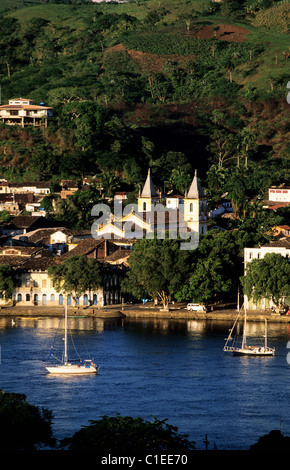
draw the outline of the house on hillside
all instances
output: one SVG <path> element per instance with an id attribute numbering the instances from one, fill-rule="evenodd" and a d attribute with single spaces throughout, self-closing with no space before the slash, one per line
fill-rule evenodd
<path id="1" fill-rule="evenodd" d="M 274 234 L 275 236 L 290 237 L 290 226 L 288 225 L 280 225 L 275 227 L 275 232 Z"/>
<path id="2" fill-rule="evenodd" d="M 263 208 L 268 209 L 275 211 L 280 208 L 284 208 L 285 207 L 290 206 L 290 186 L 286 186 L 285 184 L 280 184 L 282 185 L 269 187 L 268 190 L 268 199 L 263 201 Z"/>
<path id="3" fill-rule="evenodd" d="M 20 215 L 13 218 L 9 223 L 5 223 L 0 226 L 0 233 L 3 237 L 3 235 L 12 236 L 24 234 L 31 231 L 42 228 L 54 228 L 63 226 L 61 223 L 55 221 L 51 221 L 41 216 L 30 216 Z"/>
<path id="4" fill-rule="evenodd" d="M 273 186 L 268 189 L 268 197 L 269 201 L 282 202 L 288 202 L 290 205 L 290 186 L 280 185 L 282 186 Z"/>
<path id="5" fill-rule="evenodd" d="M 47 122 L 48 118 L 52 116 L 52 112 L 53 108 L 42 105 L 34 105 L 33 100 L 21 98 L 9 99 L 9 104 L 3 105 L 0 106 L 0 121 L 7 125 L 18 125 L 22 127 L 28 126 L 41 127 L 47 127 Z"/>
<path id="6" fill-rule="evenodd" d="M 10 182 L 6 180 L 0 180 L 0 194 L 16 194 L 31 193 L 37 196 L 44 196 L 50 194 L 50 182 L 28 182 L 16 183 Z"/>

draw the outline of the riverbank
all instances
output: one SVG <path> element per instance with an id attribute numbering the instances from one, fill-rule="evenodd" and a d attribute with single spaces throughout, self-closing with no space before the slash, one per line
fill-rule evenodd
<path id="1" fill-rule="evenodd" d="M 140 318 L 197 320 L 209 320 L 232 321 L 236 319 L 238 312 L 232 305 L 226 305 L 217 307 L 211 311 L 207 312 L 198 312 L 188 311 L 185 304 L 173 304 L 167 311 L 150 303 L 149 304 L 111 305 L 102 308 L 86 307 L 76 307 L 68 306 L 68 315 L 77 317 L 79 316 L 101 318 Z M 21 307 L 17 306 L 6 306 L 0 308 L 0 316 L 23 317 L 34 317 L 61 316 L 64 311 L 64 306 L 58 306 L 54 307 L 42 306 Z M 283 315 L 261 310 L 252 310 L 247 312 L 247 320 L 256 322 L 265 321 L 276 323 L 290 323 L 290 315 Z"/>

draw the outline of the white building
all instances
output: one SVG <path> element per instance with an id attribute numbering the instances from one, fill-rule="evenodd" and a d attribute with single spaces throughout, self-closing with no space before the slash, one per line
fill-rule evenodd
<path id="1" fill-rule="evenodd" d="M 53 108 L 42 105 L 34 105 L 32 100 L 20 98 L 10 99 L 8 104 L 0 106 L 0 119 L 4 124 L 9 125 L 18 125 L 22 127 L 29 125 L 40 127 L 42 126 L 47 127 L 47 119 L 52 116 L 52 112 Z"/>
<path id="2" fill-rule="evenodd" d="M 269 201 L 282 202 L 289 202 L 290 204 L 290 188 L 289 186 L 285 186 L 277 187 L 274 186 L 268 189 L 268 197 Z"/>

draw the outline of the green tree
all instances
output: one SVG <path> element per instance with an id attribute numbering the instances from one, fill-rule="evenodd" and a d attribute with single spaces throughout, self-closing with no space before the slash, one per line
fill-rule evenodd
<path id="1" fill-rule="evenodd" d="M 52 423 L 52 413 L 46 409 L 37 407 L 28 403 L 24 394 L 14 393 L 10 393 L 0 390 L 0 419 L 1 423 L 0 432 L 0 441 L 1 449 L 6 450 L 23 450 L 28 451 L 35 450 L 36 447 L 42 444 L 50 445 L 51 446 L 55 444 L 55 440 L 53 439 L 51 423 Z"/>
<path id="2" fill-rule="evenodd" d="M 146 239 L 141 239 L 135 245 L 132 254 L 130 255 L 129 264 L 130 268 L 125 278 L 122 283 L 122 290 L 131 294 L 138 299 L 149 296 L 154 299 L 157 298 L 162 302 L 164 308 L 167 308 L 170 298 L 174 296 L 184 281 L 188 270 L 188 263 L 189 255 L 186 251 L 180 250 L 180 244 L 178 240 L 162 239 L 156 239 L 152 240 Z"/>
<path id="3" fill-rule="evenodd" d="M 221 14 L 226 18 L 236 19 L 240 19 L 245 16 L 245 12 L 243 9 L 245 2 L 244 0 L 223 0 L 222 4 L 221 5 Z"/>
<path id="4" fill-rule="evenodd" d="M 4 211 L 0 211 L 0 220 L 4 222 L 9 222 L 11 218 L 12 218 L 10 214 L 7 210 L 2 210 Z"/>
<path id="5" fill-rule="evenodd" d="M 106 171 L 102 173 L 101 178 L 101 182 L 105 195 L 105 196 L 110 198 L 114 196 L 115 191 L 118 187 L 120 183 L 119 179 L 115 176 L 109 171 Z"/>
<path id="6" fill-rule="evenodd" d="M 176 191 L 182 194 L 186 193 L 185 192 L 190 186 L 192 179 L 189 173 L 186 173 L 183 168 L 179 167 L 172 169 L 171 175 L 168 182 Z"/>
<path id="7" fill-rule="evenodd" d="M 108 454 L 119 456 L 123 454 L 125 448 L 130 449 L 131 455 L 154 454 L 160 453 L 183 454 L 195 449 L 195 443 L 187 439 L 187 435 L 178 434 L 178 428 L 166 423 L 167 419 L 159 420 L 154 417 L 153 422 L 147 421 L 140 417 L 135 418 L 128 416 L 123 417 L 118 414 L 116 417 L 103 416 L 99 421 L 92 420 L 90 425 L 84 427 L 78 431 L 69 439 L 63 441 L 64 446 L 69 444 L 69 450 L 76 451 L 94 451 L 99 453 L 104 456 Z"/>
<path id="8" fill-rule="evenodd" d="M 217 165 L 211 165 L 207 173 L 207 184 L 208 188 L 207 190 L 207 194 L 209 201 L 209 207 L 220 203 L 221 197 L 224 192 L 224 188 L 225 182 L 229 174 L 229 170 L 226 168 L 221 168 Z"/>
<path id="9" fill-rule="evenodd" d="M 101 285 L 101 278 L 99 265 L 96 259 L 88 258 L 85 256 L 71 256 L 65 260 L 62 264 L 58 264 L 48 267 L 48 275 L 52 278 L 55 288 L 59 292 L 63 292 L 67 294 L 71 294 L 75 302 L 76 303 L 79 296 L 88 291 L 90 293 Z"/>
<path id="10" fill-rule="evenodd" d="M 212 160 L 213 160 L 214 165 L 217 161 L 219 168 L 222 168 L 229 161 L 235 158 L 235 154 L 237 146 L 236 138 L 235 135 L 230 133 L 224 129 L 215 129 L 210 137 L 210 143 L 207 148 L 211 152 L 213 156 Z"/>
<path id="11" fill-rule="evenodd" d="M 12 295 L 18 283 L 13 268 L 7 265 L 0 264 L 0 296 L 6 300 L 8 300 Z"/>
<path id="12" fill-rule="evenodd" d="M 188 277 L 182 288 L 177 292 L 176 297 L 178 301 L 203 302 L 216 302 L 230 297 L 236 295 L 236 291 L 239 277 L 242 272 L 242 262 L 237 256 L 235 243 L 231 234 L 226 232 L 221 232 L 217 230 L 212 230 L 201 238 L 198 247 L 193 254 L 193 258 Z"/>
<path id="13" fill-rule="evenodd" d="M 41 177 L 42 180 L 46 180 L 49 179 L 58 172 L 58 157 L 53 149 L 50 145 L 43 143 L 39 143 L 33 150 L 29 162 L 30 169 Z"/>
<path id="14" fill-rule="evenodd" d="M 247 265 L 246 275 L 242 279 L 245 294 L 256 302 L 260 301 L 264 298 L 273 300 L 276 305 L 281 304 L 283 297 L 290 296 L 290 264 L 288 260 L 284 258 L 279 254 L 273 253 L 267 253 L 263 259 L 255 259 Z"/>

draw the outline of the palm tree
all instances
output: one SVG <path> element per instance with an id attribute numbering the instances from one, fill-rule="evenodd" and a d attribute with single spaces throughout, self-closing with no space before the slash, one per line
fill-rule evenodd
<path id="1" fill-rule="evenodd" d="M 107 197 L 111 198 L 114 194 L 119 185 L 119 179 L 109 171 L 106 171 L 102 173 L 101 177 L 101 181 L 104 192 Z"/>

